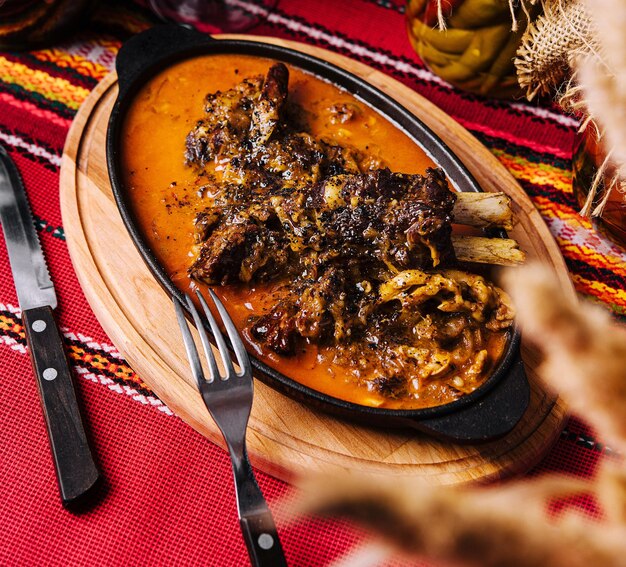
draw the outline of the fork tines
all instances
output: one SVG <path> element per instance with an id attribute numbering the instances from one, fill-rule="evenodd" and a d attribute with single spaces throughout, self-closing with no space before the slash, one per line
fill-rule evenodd
<path id="1" fill-rule="evenodd" d="M 215 379 L 226 380 L 236 377 L 251 377 L 252 373 L 250 361 L 242 341 L 231 318 L 222 303 L 213 291 L 209 289 L 209 294 L 220 316 L 237 359 L 240 370 L 239 374 L 235 371 L 227 345 L 216 320 L 200 290 L 194 291 L 209 323 L 225 369 L 225 376 L 221 375 L 204 325 L 200 315 L 191 297 L 185 293 L 186 305 L 192 315 L 196 327 L 199 333 L 206 357 L 210 375 L 207 380 L 204 375 L 200 358 L 180 301 L 174 296 L 173 300 L 187 355 L 191 366 L 192 374 L 199 387 L 204 383 L 212 383 Z"/>

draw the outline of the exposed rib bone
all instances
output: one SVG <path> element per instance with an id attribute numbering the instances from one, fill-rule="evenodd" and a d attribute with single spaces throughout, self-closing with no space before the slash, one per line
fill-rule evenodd
<path id="1" fill-rule="evenodd" d="M 525 261 L 526 255 L 519 247 L 518 243 L 512 239 L 493 238 L 470 236 L 456 236 L 452 235 L 452 241 L 456 256 L 459 261 L 466 262 L 511 266 L 520 265 Z"/>
<path id="2" fill-rule="evenodd" d="M 511 207 L 511 201 L 509 197 L 503 193 L 483 193 L 461 192 L 457 194 L 457 199 L 453 209 L 454 221 L 456 223 L 480 228 L 497 227 L 503 228 L 510 231 L 513 227 L 513 215 Z"/>

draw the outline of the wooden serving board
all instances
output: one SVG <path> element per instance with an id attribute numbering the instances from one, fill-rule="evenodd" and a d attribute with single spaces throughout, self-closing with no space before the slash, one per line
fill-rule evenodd
<path id="1" fill-rule="evenodd" d="M 108 118 L 117 93 L 116 78 L 112 73 L 99 84 L 82 106 L 72 126 L 64 151 L 61 174 L 61 202 L 64 228 L 73 264 L 89 303 L 109 337 L 145 383 L 183 420 L 214 442 L 224 445 L 193 384 L 170 300 L 148 270 L 123 225 L 110 189 L 105 158 L 105 138 Z M 349 423 L 312 410 L 256 381 L 254 402 L 248 433 L 249 452 L 254 465 L 280 478 L 294 481 L 301 473 L 338 469 L 388 475 L 419 475 L 436 484 L 456 484 L 487 480 L 529 470 L 556 441 L 564 423 L 565 411 L 562 402 L 541 390 L 534 371 L 537 356 L 525 346 L 523 352 L 532 389 L 531 402 L 527 413 L 516 429 L 503 439 L 481 446 L 460 446 L 438 442 L 414 431 L 375 429 Z M 289 41 L 252 37 L 319 56 L 351 71 L 390 94 L 429 125 L 455 151 L 487 191 L 506 191 L 512 198 L 519 223 L 512 233 L 531 259 L 538 259 L 552 266 L 567 288 L 571 289 L 566 268 L 558 248 L 535 207 L 506 170 L 489 151 L 457 123 L 415 92 L 385 75 L 355 61 L 324 50 Z"/>

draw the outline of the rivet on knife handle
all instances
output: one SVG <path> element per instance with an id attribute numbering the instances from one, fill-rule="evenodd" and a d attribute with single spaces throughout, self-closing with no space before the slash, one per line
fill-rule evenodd
<path id="1" fill-rule="evenodd" d="M 22 314 L 30 354 L 37 380 L 63 504 L 67 505 L 74 501 L 94 485 L 99 475 L 89 447 L 79 411 L 71 373 L 66 356 L 62 339 L 50 307 L 45 306 L 26 310 Z"/>

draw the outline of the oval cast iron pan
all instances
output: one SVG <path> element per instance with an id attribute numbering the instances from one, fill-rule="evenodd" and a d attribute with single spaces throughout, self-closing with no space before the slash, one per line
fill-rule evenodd
<path id="1" fill-rule="evenodd" d="M 141 255 L 158 281 L 171 296 L 176 296 L 185 305 L 182 292 L 175 286 L 144 240 L 136 225 L 122 180 L 120 165 L 120 137 L 125 115 L 136 93 L 152 76 L 178 61 L 196 56 L 227 53 L 251 55 L 281 61 L 298 67 L 347 90 L 399 126 L 445 171 L 448 178 L 459 191 L 481 192 L 475 179 L 448 147 L 426 126 L 396 101 L 353 74 L 320 59 L 286 48 L 258 42 L 239 40 L 218 40 L 182 26 L 168 25 L 154 27 L 133 37 L 123 45 L 117 57 L 116 66 L 119 82 L 119 93 L 109 120 L 106 143 L 108 171 L 114 195 L 123 221 Z M 481 387 L 469 394 L 448 404 L 424 409 L 398 410 L 363 406 L 336 398 L 305 386 L 279 372 L 252 356 L 251 361 L 257 375 L 270 386 L 299 401 L 322 411 L 370 425 L 389 427 L 411 427 L 435 437 L 460 443 L 480 443 L 499 438 L 510 432 L 522 417 L 529 403 L 530 389 L 519 352 L 520 338 L 518 330 L 514 328 L 502 359 L 494 371 Z M 488 232 L 490 236 L 505 237 L 506 232 L 500 230 Z"/>

